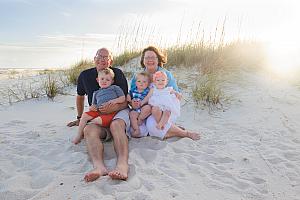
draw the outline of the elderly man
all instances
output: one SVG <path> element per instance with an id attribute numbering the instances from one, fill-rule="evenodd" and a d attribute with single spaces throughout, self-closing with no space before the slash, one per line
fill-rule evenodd
<path id="1" fill-rule="evenodd" d="M 85 127 L 84 132 L 84 137 L 86 141 L 87 149 L 92 161 L 94 169 L 87 173 L 84 178 L 87 183 L 96 180 L 101 176 L 108 175 L 113 179 L 127 180 L 128 174 L 128 140 L 126 132 L 130 126 L 130 122 L 128 112 L 127 103 L 126 103 L 103 106 L 99 108 L 100 113 L 107 113 L 118 112 L 115 116 L 110 126 L 110 130 L 95 124 L 90 124 Z M 96 80 L 98 72 L 109 67 L 114 71 L 115 75 L 113 84 L 118 85 L 123 91 L 126 96 L 128 92 L 128 88 L 127 81 L 123 73 L 120 69 L 111 67 L 113 60 L 111 52 L 105 48 L 100 48 L 94 57 L 95 67 L 90 69 L 85 70 L 78 76 L 77 93 L 76 101 L 77 113 L 77 120 L 69 123 L 68 126 L 78 125 L 79 121 L 84 109 L 84 105 L 85 95 L 87 95 L 89 104 L 91 106 L 93 92 L 99 89 L 99 85 Z M 113 137 L 113 142 L 117 157 L 117 161 L 115 169 L 109 172 L 108 171 L 104 164 L 103 157 L 103 147 L 102 140 Z"/>

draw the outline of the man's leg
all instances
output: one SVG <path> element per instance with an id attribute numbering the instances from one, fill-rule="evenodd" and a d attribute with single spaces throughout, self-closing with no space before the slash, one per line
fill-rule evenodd
<path id="1" fill-rule="evenodd" d="M 114 120 L 113 120 L 110 126 L 110 130 L 113 138 L 114 148 L 116 152 L 117 156 L 117 161 L 116 168 L 107 174 L 113 179 L 127 180 L 129 168 L 128 163 L 128 140 L 127 136 L 125 132 L 126 128 L 126 126 L 125 122 L 121 119 L 116 119 Z"/>
<path id="2" fill-rule="evenodd" d="M 103 160 L 103 145 L 100 139 L 102 135 L 100 134 L 105 134 L 105 130 L 99 126 L 94 124 L 90 124 L 85 127 L 84 132 L 84 136 L 86 140 L 87 149 L 92 161 L 94 169 L 86 174 L 84 178 L 85 181 L 88 182 L 94 181 L 100 177 L 108 174 L 108 171 L 105 166 Z"/>

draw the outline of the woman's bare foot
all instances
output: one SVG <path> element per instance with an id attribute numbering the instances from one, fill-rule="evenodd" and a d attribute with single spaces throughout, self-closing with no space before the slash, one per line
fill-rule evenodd
<path id="1" fill-rule="evenodd" d="M 186 136 L 191 139 L 194 140 L 199 140 L 200 138 L 200 134 L 195 132 L 186 131 Z"/>
<path id="2" fill-rule="evenodd" d="M 96 168 L 86 174 L 84 178 L 85 181 L 87 182 L 91 182 L 97 180 L 100 176 L 104 176 L 108 174 L 108 172 L 106 168 L 100 169 L 101 168 Z"/>
<path id="3" fill-rule="evenodd" d="M 128 165 L 126 166 L 119 166 L 117 167 L 112 171 L 107 174 L 113 179 L 116 180 L 122 180 L 126 181 L 128 177 Z"/>
<path id="4" fill-rule="evenodd" d="M 75 145 L 80 143 L 83 138 L 83 136 L 81 135 L 77 135 L 72 141 Z"/>

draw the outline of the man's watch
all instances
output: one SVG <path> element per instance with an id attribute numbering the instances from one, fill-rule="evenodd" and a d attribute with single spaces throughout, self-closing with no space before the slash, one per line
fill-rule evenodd
<path id="1" fill-rule="evenodd" d="M 79 120 L 81 117 L 82 116 L 77 116 L 77 120 Z"/>

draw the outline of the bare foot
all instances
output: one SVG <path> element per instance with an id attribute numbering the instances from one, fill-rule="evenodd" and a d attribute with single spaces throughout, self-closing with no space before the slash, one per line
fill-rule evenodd
<path id="1" fill-rule="evenodd" d="M 117 180 L 122 180 L 126 181 L 128 177 L 128 165 L 123 167 L 118 166 L 120 167 L 116 167 L 116 169 L 108 173 L 108 174 L 112 179 Z"/>
<path id="2" fill-rule="evenodd" d="M 137 130 L 134 130 L 131 135 L 131 136 L 136 138 L 140 137 L 140 132 L 138 128 Z"/>
<path id="3" fill-rule="evenodd" d="M 164 129 L 164 125 L 163 125 L 159 123 L 156 125 L 156 128 L 160 130 Z"/>
<path id="4" fill-rule="evenodd" d="M 108 172 L 106 168 L 100 169 L 98 168 L 96 168 L 86 174 L 84 178 L 85 181 L 87 182 L 91 182 L 97 180 L 100 176 L 104 176 L 108 174 Z"/>
<path id="5" fill-rule="evenodd" d="M 200 134 L 195 132 L 186 131 L 186 133 L 187 137 L 193 140 L 199 140 L 200 138 Z"/>
<path id="6" fill-rule="evenodd" d="M 81 135 L 77 135 L 72 141 L 75 145 L 80 143 L 83 138 L 83 136 Z"/>
<path id="7" fill-rule="evenodd" d="M 143 121 L 144 120 L 138 117 L 137 122 L 139 126 L 142 125 Z"/>

